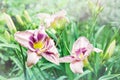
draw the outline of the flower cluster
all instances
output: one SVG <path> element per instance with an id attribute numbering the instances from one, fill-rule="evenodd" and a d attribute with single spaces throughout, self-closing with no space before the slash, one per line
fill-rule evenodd
<path id="1" fill-rule="evenodd" d="M 103 51 L 97 48 L 94 48 L 93 46 L 86 37 L 79 37 L 74 43 L 71 51 L 69 56 L 60 57 L 57 49 L 53 40 L 49 37 L 45 31 L 48 27 L 54 26 L 54 24 L 59 24 L 60 20 L 64 20 L 68 21 L 66 17 L 65 18 L 66 13 L 65 11 L 61 11 L 59 12 L 52 15 L 47 14 L 43 13 L 38 14 L 38 15 L 41 20 L 42 18 L 45 23 L 45 25 L 43 24 L 41 24 L 40 28 L 35 30 L 31 30 L 21 31 L 16 32 L 14 36 L 15 36 L 15 40 L 21 44 L 23 46 L 27 48 L 28 48 L 27 55 L 27 62 L 26 62 L 28 67 L 29 67 L 35 64 L 43 57 L 47 60 L 55 64 L 59 65 L 59 63 L 70 63 L 70 67 L 73 72 L 76 73 L 82 73 L 83 71 L 84 64 L 83 61 L 89 56 L 92 51 L 99 52 Z"/>

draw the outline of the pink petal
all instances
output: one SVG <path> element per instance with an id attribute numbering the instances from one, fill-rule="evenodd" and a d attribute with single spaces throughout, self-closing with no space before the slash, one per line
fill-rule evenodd
<path id="1" fill-rule="evenodd" d="M 62 63 L 70 63 L 76 60 L 77 59 L 73 56 L 67 56 L 59 58 L 59 62 Z"/>
<path id="2" fill-rule="evenodd" d="M 40 54 L 46 59 L 51 62 L 56 64 L 59 65 L 59 56 L 57 54 L 49 53 L 51 52 L 48 52 Z"/>
<path id="3" fill-rule="evenodd" d="M 68 19 L 64 16 L 66 15 L 66 11 L 65 10 L 61 10 L 63 11 L 60 11 L 52 15 L 48 18 L 45 19 L 46 26 L 49 27 L 51 26 L 51 23 L 62 18 L 66 18 L 67 21 Z"/>
<path id="4" fill-rule="evenodd" d="M 29 45 L 30 39 L 30 38 L 33 34 L 35 30 L 29 30 L 25 31 L 19 31 L 14 34 L 15 40 L 21 44 L 23 46 L 32 50 L 33 50 L 30 44 Z"/>
<path id="5" fill-rule="evenodd" d="M 85 54 L 84 53 L 84 58 L 85 58 L 90 55 L 90 54 L 93 50 L 93 48 L 92 44 L 90 44 L 87 46 L 87 50 Z"/>
<path id="6" fill-rule="evenodd" d="M 38 16 L 38 18 L 44 21 L 46 25 L 46 28 L 50 27 L 52 21 L 53 23 L 54 20 L 51 16 L 51 15 L 44 13 L 39 13 Z"/>
<path id="7" fill-rule="evenodd" d="M 49 61 L 55 63 L 55 64 L 59 64 L 59 54 L 53 40 L 49 38 L 47 38 L 47 40 L 45 41 L 47 41 L 45 45 L 46 51 L 42 54 L 41 55 Z"/>
<path id="8" fill-rule="evenodd" d="M 70 62 L 70 67 L 73 73 L 83 73 L 83 62 L 81 61 L 76 61 L 71 63 Z"/>
<path id="9" fill-rule="evenodd" d="M 80 48 L 84 48 L 88 46 L 90 44 L 87 38 L 83 37 L 79 37 L 74 43 L 73 45 L 72 52 L 73 52 L 78 49 Z"/>
<path id="10" fill-rule="evenodd" d="M 83 37 L 79 37 L 74 43 L 72 49 L 72 55 L 76 55 L 76 51 L 80 49 L 84 48 L 88 51 L 89 51 L 89 53 L 87 52 L 87 54 L 86 54 L 87 56 L 90 52 L 91 53 L 91 52 L 93 49 L 92 43 L 91 45 L 89 41 L 87 38 Z"/>
<path id="11" fill-rule="evenodd" d="M 51 17 L 54 17 L 54 19 L 57 18 L 65 18 L 66 12 L 65 10 L 62 10 L 52 15 Z"/>
<path id="12" fill-rule="evenodd" d="M 58 50 L 57 49 L 53 40 L 49 38 L 47 45 L 46 43 L 47 51 L 52 53 L 54 54 L 57 54 L 59 56 Z"/>
<path id="13" fill-rule="evenodd" d="M 39 29 L 34 32 L 34 39 L 37 41 L 35 42 L 46 40 L 44 39 L 48 36 L 47 35 L 45 31 L 45 28 L 44 27 L 40 27 Z"/>
<path id="14" fill-rule="evenodd" d="M 43 57 L 39 56 L 34 52 L 28 51 L 27 54 L 28 54 L 27 59 L 27 66 L 30 67 L 33 65 L 34 65 L 38 62 L 40 58 L 41 58 Z"/>
<path id="15" fill-rule="evenodd" d="M 48 18 L 47 17 L 44 21 L 46 24 L 46 28 L 48 28 L 52 25 L 51 24 L 54 20 L 54 18 L 52 17 Z"/>
<path id="16" fill-rule="evenodd" d="M 64 18 L 66 18 L 66 20 L 69 20 L 65 17 L 66 13 L 66 12 L 67 11 L 63 10 L 61 11 L 60 11 L 52 15 L 51 15 L 44 13 L 39 13 L 38 15 L 39 19 L 43 20 L 45 22 L 46 26 L 46 28 L 49 28 L 50 27 L 52 22 L 53 22 L 57 19 Z"/>

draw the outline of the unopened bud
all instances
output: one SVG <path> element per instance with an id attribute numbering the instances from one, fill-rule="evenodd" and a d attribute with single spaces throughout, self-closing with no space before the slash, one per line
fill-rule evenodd
<path id="1" fill-rule="evenodd" d="M 17 31 L 12 19 L 11 18 L 8 14 L 4 13 L 5 19 L 6 22 L 9 29 L 11 33 L 15 33 Z"/>
<path id="2" fill-rule="evenodd" d="M 27 21 L 30 22 L 31 22 L 31 19 L 27 11 L 25 10 L 24 12 L 24 16 Z"/>
<path id="3" fill-rule="evenodd" d="M 112 55 L 116 46 L 116 40 L 113 40 L 109 45 L 105 53 L 106 53 L 104 57 L 106 58 L 110 58 Z"/>
<path id="4" fill-rule="evenodd" d="M 10 33 L 7 31 L 4 32 L 5 39 L 9 42 L 10 42 Z"/>
<path id="5" fill-rule="evenodd" d="M 20 16 L 18 15 L 16 15 L 16 18 L 19 23 L 19 24 L 24 25 L 24 23 Z"/>

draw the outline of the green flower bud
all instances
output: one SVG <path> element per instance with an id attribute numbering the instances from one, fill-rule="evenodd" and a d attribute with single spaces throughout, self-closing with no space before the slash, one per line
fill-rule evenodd
<path id="1" fill-rule="evenodd" d="M 12 19 L 11 18 L 8 14 L 4 13 L 5 19 L 6 22 L 10 32 L 13 33 L 15 33 L 17 31 Z"/>
<path id="2" fill-rule="evenodd" d="M 16 15 L 16 18 L 18 22 L 22 25 L 24 25 L 24 23 L 19 15 Z"/>
<path id="3" fill-rule="evenodd" d="M 116 46 L 116 40 L 113 40 L 109 45 L 105 53 L 106 53 L 104 57 L 105 58 L 110 58 L 112 55 Z"/>
<path id="4" fill-rule="evenodd" d="M 10 41 L 10 35 L 8 31 L 5 31 L 4 34 L 5 38 L 9 43 Z"/>
<path id="5" fill-rule="evenodd" d="M 31 22 L 31 19 L 27 11 L 25 10 L 24 12 L 24 16 L 27 21 L 30 22 Z"/>

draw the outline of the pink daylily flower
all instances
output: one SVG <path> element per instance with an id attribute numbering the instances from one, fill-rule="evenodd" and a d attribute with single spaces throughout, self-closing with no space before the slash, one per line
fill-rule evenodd
<path id="1" fill-rule="evenodd" d="M 72 72 L 77 73 L 83 73 L 83 68 L 84 66 L 83 61 L 89 56 L 92 51 L 98 52 L 102 52 L 103 51 L 97 48 L 94 48 L 92 44 L 91 44 L 87 38 L 83 37 L 79 37 L 74 43 L 72 48 L 71 55 L 70 56 L 66 56 L 59 59 L 60 62 L 62 63 L 66 62 L 64 63 L 70 63 L 70 67 L 72 71 Z"/>
<path id="2" fill-rule="evenodd" d="M 40 20 L 44 20 L 45 24 L 46 24 L 46 28 L 48 28 L 52 25 L 56 24 L 57 21 L 65 19 L 68 23 L 68 18 L 66 16 L 66 11 L 64 10 L 62 10 L 52 15 L 45 13 L 40 13 L 39 12 L 38 17 Z"/>
<path id="3" fill-rule="evenodd" d="M 43 57 L 49 61 L 58 65 L 59 63 L 59 55 L 56 47 L 55 46 L 54 42 L 46 33 L 44 29 L 44 28 L 41 27 L 41 28 L 37 30 L 33 30 L 21 31 L 16 32 L 14 36 L 15 36 L 15 40 L 21 44 L 23 46 L 27 48 L 28 48 L 27 55 L 28 55 L 27 58 L 27 64 L 29 67 L 33 65 L 34 64 L 36 64 L 39 60 L 40 59 Z"/>

